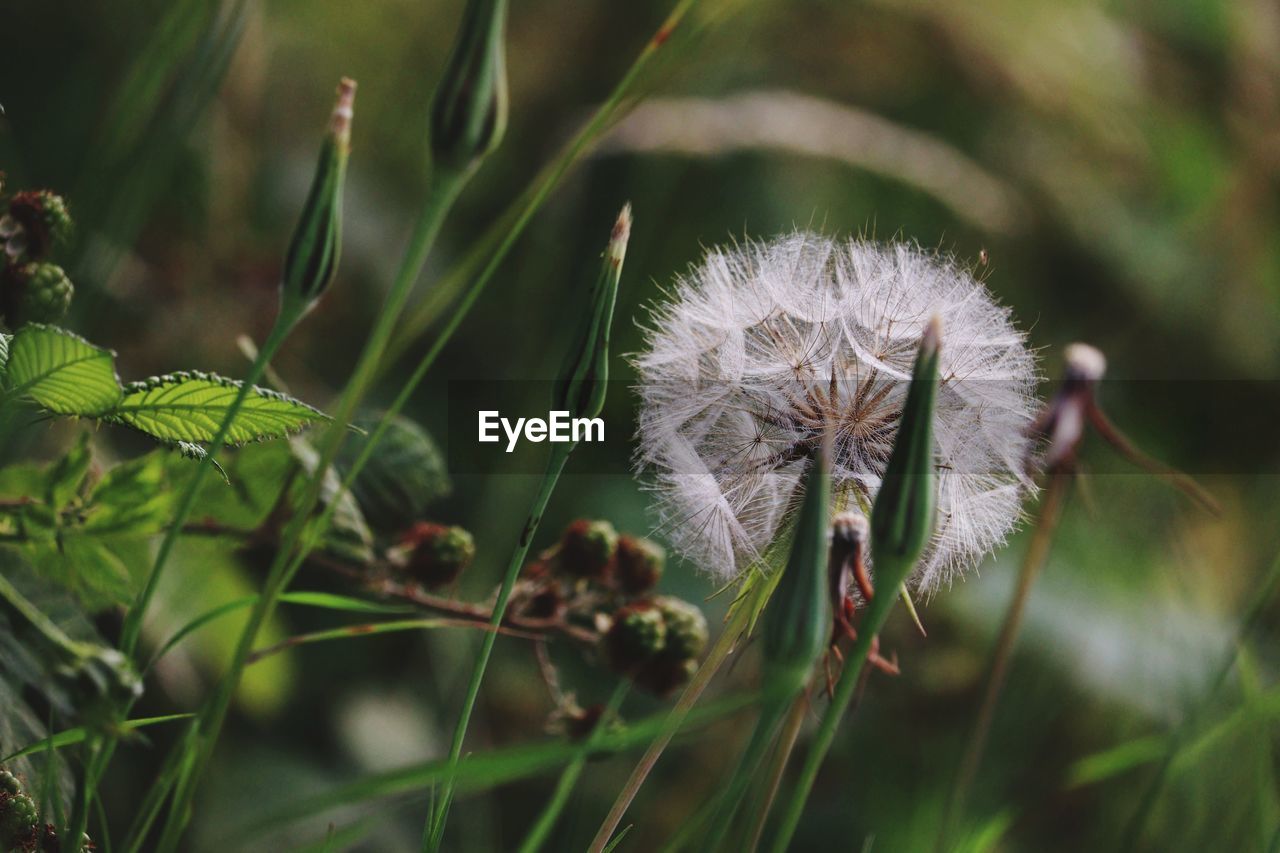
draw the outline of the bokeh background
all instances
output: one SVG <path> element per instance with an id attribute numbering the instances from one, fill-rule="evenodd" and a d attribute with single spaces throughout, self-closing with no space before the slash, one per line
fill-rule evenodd
<path id="1" fill-rule="evenodd" d="M 802 228 L 914 240 L 971 262 L 1042 350 L 1046 377 L 1057 375 L 1062 345 L 1084 339 L 1104 350 L 1116 377 L 1162 380 L 1140 405 L 1125 382 L 1102 389 L 1107 410 L 1148 451 L 1196 473 L 1224 505 L 1213 519 L 1152 477 L 1131 472 L 1096 441 L 1085 452 L 1094 474 L 1073 496 L 1032 602 L 965 823 L 995 850 L 1073 850 L 1115 847 L 1171 729 L 1195 707 L 1207 716 L 1176 762 L 1144 843 L 1150 850 L 1275 849 L 1279 826 L 1275 604 L 1244 643 L 1236 627 L 1277 547 L 1276 380 L 1280 366 L 1280 7 L 1266 0 L 703 1 L 639 85 L 646 98 L 578 165 L 535 217 L 413 401 L 411 414 L 444 444 L 473 438 L 448 431 L 450 383 L 539 380 L 553 375 L 616 209 L 630 199 L 636 218 L 617 315 L 617 352 L 637 350 L 643 306 L 710 244 Z M 341 277 L 275 364 L 296 395 L 324 407 L 342 385 L 397 264 L 426 184 L 426 106 L 461 12 L 454 0 L 263 0 L 235 9 L 193 0 L 120 3 L 14 0 L 4 4 L 0 75 L 0 163 L 11 189 L 47 187 L 66 195 L 79 228 L 70 268 L 78 293 L 70 327 L 117 352 L 125 379 L 186 367 L 243 373 L 238 337 L 268 330 L 283 250 L 303 199 L 337 78 L 359 80 Z M 275 849 L 322 840 L 327 824 L 364 823 L 353 849 L 415 850 L 426 801 L 415 795 L 344 806 L 269 836 L 234 835 L 255 816 L 370 773 L 442 756 L 478 638 L 470 633 L 370 638 L 291 652 L 249 679 L 197 812 L 198 849 Z M 795 849 L 928 850 L 979 698 L 991 645 L 1027 540 L 1022 534 L 967 580 L 922 606 L 926 640 L 899 613 L 882 642 L 901 657 L 901 677 L 874 676 L 817 782 Z M 420 304 L 448 315 L 450 273 L 614 86 L 669 11 L 667 2 L 514 2 L 509 22 L 510 130 L 451 216 L 421 282 Z M 470 528 L 480 549 L 459 593 L 480 599 L 492 589 L 532 494 L 544 447 L 528 445 L 502 470 L 459 474 L 434 518 Z M 738 714 L 671 748 L 628 816 L 635 825 L 622 850 L 656 850 L 717 787 L 752 721 Z M 551 704 L 527 647 L 502 639 L 471 735 L 476 752 L 541 739 Z M 653 530 L 643 485 L 622 472 L 629 446 L 617 441 L 610 464 L 570 470 L 553 500 L 537 548 L 575 517 L 603 517 L 637 535 Z M 466 794 L 455 807 L 449 850 L 502 850 L 516 844 L 544 801 L 551 775 Z M 255 587 L 258 569 L 205 542 L 186 545 L 166 599 L 171 614 L 191 613 Z M 159 674 L 139 714 L 189 708 L 217 677 L 235 626 L 205 633 Z M 634 752 L 591 763 L 552 842 L 555 850 L 583 849 L 636 759 Z M 167 738 L 159 731 L 118 758 L 105 798 L 112 825 L 125 826 Z M 5 437 L 4 461 L 65 449 L 74 428 L 39 425 Z M 610 678 L 567 651 L 563 677 L 585 702 L 608 695 Z M 374 396 L 386 404 L 440 323 L 409 340 Z M 695 566 L 672 563 L 663 588 L 697 601 L 715 591 Z M 635 399 L 617 384 L 604 415 L 614 436 L 630 432 Z M 756 683 L 753 651 L 713 688 L 725 695 Z M 105 429 L 95 441 L 125 458 L 146 449 L 131 436 Z M 1223 660 L 1238 662 L 1207 708 L 1203 696 Z M 1250 424 L 1215 395 L 1245 388 Z M 663 703 L 636 697 L 626 716 L 653 714 Z M 543 410 L 543 386 L 530 382 L 528 412 Z M 276 631 L 312 627 L 291 613 Z M 725 602 L 706 602 L 714 626 Z"/>

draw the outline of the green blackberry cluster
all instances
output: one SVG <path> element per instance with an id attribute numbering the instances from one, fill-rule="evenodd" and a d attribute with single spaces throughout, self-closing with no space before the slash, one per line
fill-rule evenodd
<path id="1" fill-rule="evenodd" d="M 464 528 L 423 521 L 415 524 L 402 534 L 399 544 L 389 552 L 389 562 L 407 581 L 428 589 L 432 589 L 453 584 L 475 557 L 475 544 L 472 535 Z"/>
<path id="2" fill-rule="evenodd" d="M 39 810 L 34 800 L 28 795 L 19 779 L 11 772 L 0 768 L 0 853 L 60 853 L 64 850 L 54 826 L 40 823 Z M 67 853 L 82 853 L 96 849 L 90 837 L 85 834 L 78 848 L 66 847 Z"/>
<path id="3" fill-rule="evenodd" d="M 69 242 L 73 224 L 62 197 L 46 190 L 17 192 L 0 204 L 0 285 L 0 314 L 9 327 L 14 328 L 30 323 L 56 323 L 64 317 L 71 303 L 74 289 L 65 271 L 51 260 L 54 253 Z"/>
<path id="4" fill-rule="evenodd" d="M 663 574 L 666 554 L 660 546 L 646 539 L 618 533 L 607 520 L 580 519 L 568 525 L 557 544 L 526 566 L 513 597 L 514 611 L 531 618 L 558 620 L 598 633 L 600 658 L 613 670 L 633 680 L 639 687 L 664 696 L 689 679 L 706 647 L 708 632 L 706 620 L 698 607 L 678 598 L 652 594 Z"/>

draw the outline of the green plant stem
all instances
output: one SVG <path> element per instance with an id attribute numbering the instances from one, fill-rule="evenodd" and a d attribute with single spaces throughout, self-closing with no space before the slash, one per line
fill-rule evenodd
<path id="1" fill-rule="evenodd" d="M 123 653 L 132 659 L 137 647 L 145 615 L 159 585 L 169 558 L 193 510 L 201 488 L 245 401 L 269 363 L 301 316 L 297 310 L 279 314 L 267 338 L 241 384 L 213 438 L 206 449 L 206 455 L 196 463 L 196 468 L 181 496 L 173 518 L 162 539 L 150 573 L 125 618 L 120 646 Z"/>
<path id="2" fill-rule="evenodd" d="M 796 830 L 818 773 L 834 739 L 835 732 L 857 690 L 872 644 L 883 628 L 891 611 L 899 596 L 887 592 L 872 598 L 858 627 L 858 637 L 848 656 L 830 704 L 822 719 L 796 784 L 787 803 L 772 849 L 777 853 L 785 853 Z M 881 564 L 880 569 L 885 576 L 895 575 Z"/>
<path id="3" fill-rule="evenodd" d="M 588 759 L 602 738 L 602 734 L 615 716 L 629 690 L 630 682 L 624 679 L 615 688 L 603 713 L 567 766 L 563 770 L 554 792 L 519 849 L 521 853 L 536 853 L 541 849 L 568 802 L 569 797 Z"/>
<path id="4" fill-rule="evenodd" d="M 1173 764 L 1189 736 L 1195 731 L 1200 716 L 1212 703 L 1225 683 L 1237 660 L 1239 648 L 1254 631 L 1280 586 L 1280 554 L 1273 561 L 1255 592 L 1205 696 L 1201 701 L 1198 708 L 1185 716 L 1172 733 L 1160 763 L 1145 790 L 1123 836 L 1121 850 L 1136 850 L 1151 814 L 1163 788 Z"/>
<path id="5" fill-rule="evenodd" d="M 791 696 L 768 696 L 765 701 L 750 739 L 742 752 L 736 767 L 720 797 L 710 828 L 700 848 L 707 851 L 726 849 L 725 842 L 742 800 L 755 776 L 793 702 Z"/>
<path id="6" fill-rule="evenodd" d="M 769 815 L 781 784 L 782 779 L 796 743 L 809 706 L 808 696 L 803 695 L 796 698 L 787 717 L 784 721 L 779 735 L 777 744 L 765 773 L 765 783 L 758 807 L 753 810 L 752 825 L 745 850 L 754 851 L 759 847 Z"/>
<path id="7" fill-rule="evenodd" d="M 553 445 L 544 475 L 516 544 L 512 550 L 503 580 L 496 599 L 489 624 L 496 627 L 502 623 L 512 591 L 544 512 L 562 471 L 575 445 L 567 443 Z M 471 676 L 461 710 L 454 729 L 449 756 L 451 770 L 455 771 L 460 761 L 468 727 L 497 637 L 495 631 L 484 636 Z M 438 851 L 440 847 L 454 789 L 452 774 L 444 783 L 438 802 L 424 828 L 423 846 L 425 850 Z"/>
<path id="8" fill-rule="evenodd" d="M 661 730 L 637 764 L 598 830 L 589 848 L 589 853 L 602 853 L 608 845 L 627 810 L 660 757 L 693 708 L 707 686 L 736 644 L 739 636 L 749 625 L 752 610 L 743 601 L 731 611 L 720 636 L 668 715 Z"/>
<path id="9" fill-rule="evenodd" d="M 1014 594 L 1010 601 L 992 655 L 984 694 L 943 813 L 935 850 L 946 850 L 955 822 L 962 817 L 968 795 L 981 763 L 997 705 L 1005 683 L 1013 649 L 1016 643 L 1032 588 L 1045 562 L 1060 519 L 1063 502 L 1070 483 L 1071 474 L 1056 472 L 1051 474 L 1037 517 L 1035 526 L 1021 565 Z"/>
<path id="10" fill-rule="evenodd" d="M 297 512 L 286 529 L 284 541 L 268 573 L 263 593 L 253 608 L 240 637 L 228 671 L 201 710 L 199 730 L 193 746 L 196 754 L 179 778 L 157 849 L 164 853 L 175 850 L 190 818 L 195 789 L 207 764 L 260 629 L 273 615 L 278 599 L 305 558 L 306 551 L 298 549 L 310 526 L 311 514 L 320 500 L 325 472 L 330 469 L 340 449 L 353 416 L 372 383 L 396 323 L 413 288 L 446 215 L 470 174 L 441 171 L 432 178 L 422 213 L 402 264 L 335 412 L 319 453 L 319 460 Z M 314 543 L 323 532 L 322 524 L 310 529 L 310 541 Z"/>
<path id="11" fill-rule="evenodd" d="M 173 518 L 162 539 L 149 575 L 125 617 L 120 646 L 123 653 L 132 660 L 136 652 L 146 612 L 158 588 L 168 561 L 185 525 L 194 509 L 201 488 L 243 405 L 268 364 L 302 316 L 298 310 L 279 313 L 267 338 L 241 384 L 203 458 L 199 460 L 181 496 Z M 83 803 L 77 803 L 70 829 L 71 837 L 79 837 L 75 823 L 85 822 L 97 788 L 115 751 L 117 737 L 109 731 L 100 741 L 86 747 L 85 773 L 82 781 Z M 127 716 L 129 708 L 118 709 L 121 717 Z"/>

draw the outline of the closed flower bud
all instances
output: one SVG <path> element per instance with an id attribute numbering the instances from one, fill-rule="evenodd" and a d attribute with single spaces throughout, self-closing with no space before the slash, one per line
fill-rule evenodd
<path id="1" fill-rule="evenodd" d="M 344 77 L 338 87 L 336 100 L 329 127 L 322 144 L 313 181 L 300 218 L 287 250 L 281 281 L 282 311 L 300 315 L 311 308 L 332 282 L 336 274 L 340 255 L 343 189 L 350 143 L 350 134 L 356 83 Z"/>
<path id="2" fill-rule="evenodd" d="M 599 278 L 591 293 L 583 326 L 561 369 L 553 394 L 553 409 L 569 412 L 574 417 L 596 418 L 602 410 L 607 388 L 610 333 L 618 286 L 632 222 L 629 203 L 622 210 L 614 225 Z"/>
<path id="3" fill-rule="evenodd" d="M 684 600 L 669 596 L 663 596 L 653 600 L 663 616 L 666 629 L 666 641 L 663 654 L 676 658 L 696 660 L 701 656 L 707 645 L 709 637 L 708 624 L 700 608 Z"/>
<path id="4" fill-rule="evenodd" d="M 610 665 L 616 672 L 631 673 L 664 650 L 667 633 L 666 624 L 661 610 L 651 602 L 638 602 L 622 608 L 613 616 L 612 624 L 603 639 L 605 652 Z"/>
<path id="5" fill-rule="evenodd" d="M 613 580 L 623 592 L 632 595 L 644 593 L 654 588 L 662 577 L 665 561 L 665 550 L 650 540 L 624 535 L 618 538 L 614 564 Z"/>
<path id="6" fill-rule="evenodd" d="M 62 268 L 52 263 L 36 262 L 8 268 L 0 281 L 0 309 L 9 325 L 14 328 L 31 322 L 42 323 L 56 323 L 64 317 L 70 306 L 74 292 L 73 285 Z"/>
<path id="7" fill-rule="evenodd" d="M 871 554 L 876 566 L 876 586 L 881 589 L 896 590 L 905 580 L 922 556 L 933 529 L 935 493 L 933 422 L 937 391 L 941 325 L 936 316 L 927 326 L 921 339 L 898 431 L 880 490 L 876 494 L 871 517 Z M 873 606 L 886 606 L 893 596 L 885 595 L 873 599 Z"/>
<path id="8" fill-rule="evenodd" d="M 581 519 L 569 524 L 561 538 L 557 560 L 559 567 L 566 573 L 574 577 L 604 580 L 618 545 L 618 535 L 612 524 L 607 521 Z"/>
<path id="9" fill-rule="evenodd" d="M 475 555 L 475 546 L 472 534 L 460 527 L 452 527 L 429 522 L 420 522 L 412 527 L 402 538 L 393 560 L 410 580 L 426 588 L 435 588 L 453 583 L 473 560 Z"/>
<path id="10" fill-rule="evenodd" d="M 463 175 L 478 165 L 481 159 L 497 147 L 505 131 L 508 105 L 504 38 L 506 11 L 506 0 L 469 0 L 450 59 L 433 98 L 430 115 L 430 150 L 436 168 Z"/>
<path id="11" fill-rule="evenodd" d="M 762 649 L 765 684 L 781 698 L 793 696 L 802 689 L 829 640 L 831 619 L 826 580 L 831 482 L 828 450 L 825 443 L 812 458 L 803 486 L 803 502 L 796 525 L 790 555 L 764 612 L 762 630 Z"/>
<path id="12" fill-rule="evenodd" d="M 12 261 L 31 260 L 44 260 L 53 251 L 69 242 L 73 228 L 71 218 L 63 197 L 46 190 L 19 192 L 10 199 L 7 217 L 8 221 L 0 231 L 1 236 L 5 230 L 6 251 Z M 13 250 L 20 245 L 21 249 L 15 258 Z"/>

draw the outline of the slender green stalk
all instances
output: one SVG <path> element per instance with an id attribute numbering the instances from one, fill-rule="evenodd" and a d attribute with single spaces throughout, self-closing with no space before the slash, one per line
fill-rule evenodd
<path id="1" fill-rule="evenodd" d="M 661 730 L 637 764 L 598 830 L 589 848 L 590 853 L 602 853 L 609 844 L 627 810 L 660 757 L 734 647 L 741 633 L 746 630 L 751 618 L 752 609 L 744 602 L 739 602 L 739 606 L 735 607 L 725 625 L 720 636 L 668 715 Z"/>
<path id="2" fill-rule="evenodd" d="M 768 753 L 781 724 L 793 702 L 768 698 L 765 702 L 751 738 L 744 750 L 726 788 L 722 792 L 710 829 L 702 842 L 701 849 L 712 851 L 731 848 L 724 845 L 744 795 L 759 771 L 761 764 Z"/>
<path id="3" fill-rule="evenodd" d="M 443 221 L 470 173 L 439 172 L 434 176 L 424 208 L 402 265 L 337 407 L 319 452 L 319 461 L 298 508 L 284 535 L 284 541 L 269 571 L 264 590 L 247 621 L 226 675 L 201 711 L 199 728 L 194 747 L 196 755 L 180 778 L 157 850 L 175 850 L 188 821 L 196 786 L 206 766 L 259 631 L 274 613 L 277 601 L 306 555 L 297 551 L 321 496 L 324 474 L 334 463 L 356 410 L 371 386 L 377 364 L 384 354 L 397 318 L 401 313 Z M 322 533 L 318 528 L 311 533 L 312 542 Z"/>
<path id="4" fill-rule="evenodd" d="M 587 761 L 601 739 L 604 731 L 616 715 L 630 687 L 630 682 L 624 679 L 615 688 L 602 714 L 568 765 L 563 770 L 555 789 L 536 822 L 519 848 L 520 853 L 536 853 L 541 849 L 568 802 L 569 797 Z"/>
<path id="5" fill-rule="evenodd" d="M 1045 561 L 1061 516 L 1062 505 L 1070 482 L 1070 474 L 1055 471 L 1051 476 L 1037 518 L 1033 534 L 1022 562 L 1014 594 L 1009 604 L 993 653 L 983 699 L 972 730 L 943 814 L 935 850 L 946 851 L 955 822 L 961 818 L 969 792 L 981 763 L 995 710 L 1006 679 L 1009 664 L 1032 588 Z"/>
<path id="6" fill-rule="evenodd" d="M 1167 780 L 1171 767 L 1187 740 L 1195 730 L 1201 715 L 1211 704 L 1225 683 L 1237 660 L 1239 647 L 1254 631 L 1280 586 L 1280 556 L 1277 556 L 1257 588 L 1205 696 L 1199 704 L 1199 708 L 1186 715 L 1173 732 L 1159 766 L 1144 791 L 1138 806 L 1124 833 L 1121 850 L 1137 849 L 1150 816 Z"/>
<path id="7" fill-rule="evenodd" d="M 765 782 L 760 801 L 752 811 L 754 815 L 745 850 L 753 851 L 757 850 L 763 837 L 764 830 L 783 777 L 796 743 L 809 706 L 808 697 L 803 695 L 796 698 L 787 717 L 784 721 L 778 738 L 778 742 L 765 772 Z"/>
<path id="8" fill-rule="evenodd" d="M 169 558 L 193 510 L 201 488 L 245 401 L 301 315 L 296 312 L 282 313 L 278 316 L 267 338 L 241 384 L 213 438 L 206 449 L 206 455 L 197 462 L 195 470 L 180 498 L 173 518 L 162 539 L 149 575 L 126 615 L 122 631 L 121 650 L 132 659 L 136 650 L 146 612 L 160 583 Z"/>
<path id="9" fill-rule="evenodd" d="M 489 625 L 496 626 L 501 624 L 513 589 L 533 538 L 540 524 L 542 516 L 572 450 L 573 444 L 554 444 L 538 490 L 516 544 L 512 550 L 503 580 L 496 599 Z M 461 710 L 453 734 L 449 756 L 451 768 L 455 771 L 460 761 L 468 727 L 497 637 L 496 631 L 485 634 L 473 669 Z M 453 784 L 450 779 L 444 785 L 431 819 L 424 826 L 423 849 L 439 850 L 453 793 Z"/>

